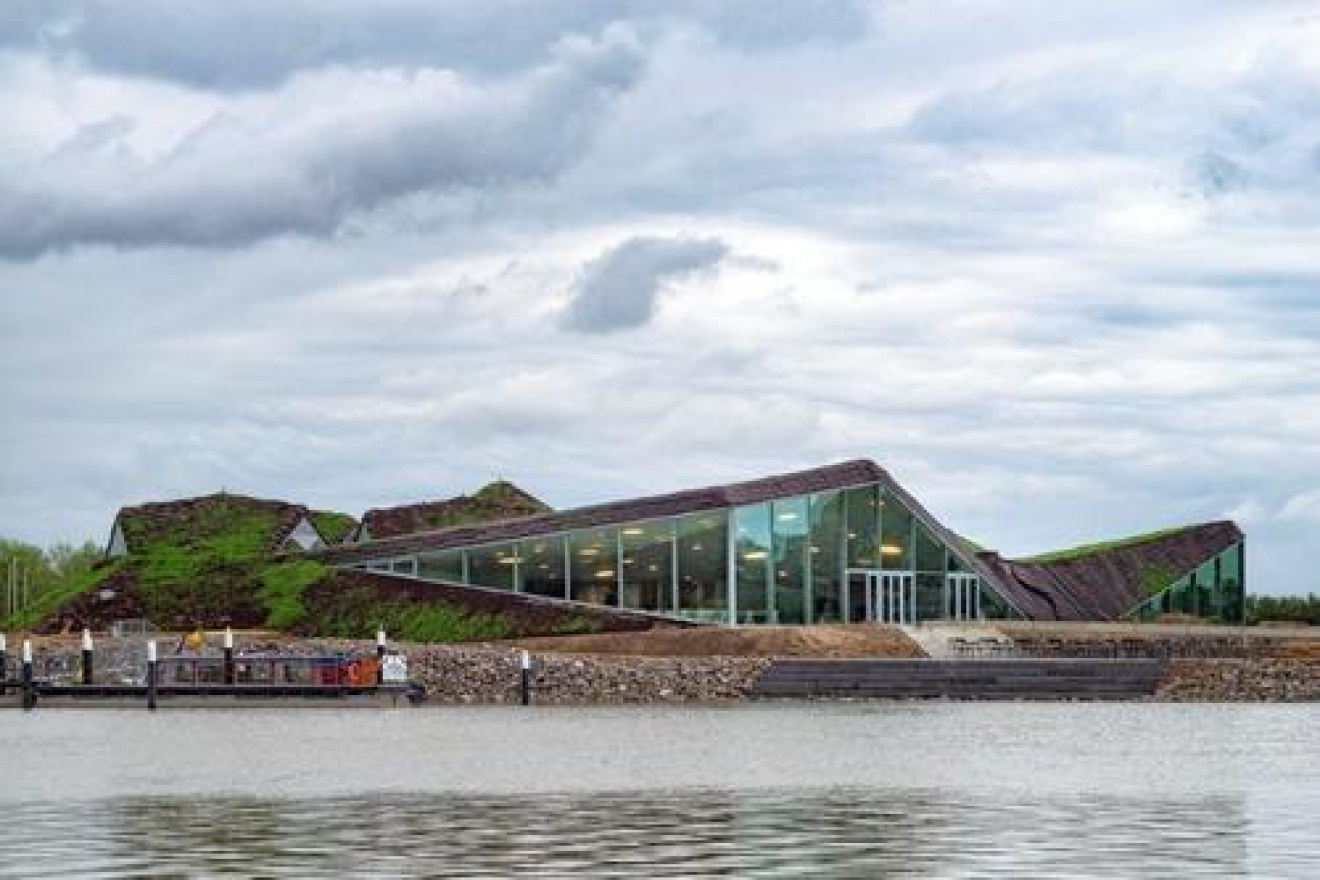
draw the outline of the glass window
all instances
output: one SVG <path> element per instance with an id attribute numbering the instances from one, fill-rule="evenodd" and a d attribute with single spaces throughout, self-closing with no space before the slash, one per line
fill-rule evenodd
<path id="1" fill-rule="evenodd" d="M 724 510 L 677 519 L 679 592 L 677 612 L 686 616 L 707 620 L 726 621 L 728 613 L 727 594 L 727 514 Z"/>
<path id="2" fill-rule="evenodd" d="M 1201 617 L 1212 618 L 1217 617 L 1220 612 L 1218 605 L 1218 573 L 1215 559 L 1210 559 L 1196 569 L 1196 592 L 1197 612 Z"/>
<path id="3" fill-rule="evenodd" d="M 609 605 L 617 604 L 618 560 L 618 530 L 613 528 L 570 533 L 569 539 L 571 563 L 570 581 L 571 597 L 578 601 Z"/>
<path id="4" fill-rule="evenodd" d="M 884 569 L 908 571 L 913 569 L 912 534 L 914 523 L 912 515 L 895 498 L 886 498 L 881 511 L 881 542 L 880 551 Z"/>
<path id="5" fill-rule="evenodd" d="M 459 583 L 464 583 L 463 559 L 462 550 L 452 550 L 420 555 L 418 559 L 419 567 L 419 576 L 426 579 Z"/>
<path id="6" fill-rule="evenodd" d="M 845 495 L 847 533 L 847 563 L 849 568 L 876 569 L 880 567 L 879 539 L 880 533 L 880 503 L 878 487 L 868 486 L 846 490 Z"/>
<path id="7" fill-rule="evenodd" d="M 469 584 L 506 590 L 513 590 L 515 581 L 515 570 L 518 560 L 515 545 L 495 545 L 467 550 Z"/>
<path id="8" fill-rule="evenodd" d="M 830 492 L 812 496 L 810 502 L 810 533 L 812 620 L 819 623 L 843 622 L 844 617 L 842 580 L 843 572 L 843 498 L 841 493 Z"/>
<path id="9" fill-rule="evenodd" d="M 809 507 L 807 498 L 799 497 L 774 502 L 772 506 L 774 603 L 778 623 L 792 624 L 807 623 L 807 597 L 805 589 L 808 577 L 809 539 Z"/>
<path id="10" fill-rule="evenodd" d="M 532 539 L 521 542 L 519 546 L 520 563 L 518 567 L 520 583 L 519 588 L 522 592 L 556 598 L 567 598 L 567 582 L 564 569 L 564 537 Z"/>
<path id="11" fill-rule="evenodd" d="M 405 559 L 403 560 L 396 560 L 391 563 L 391 571 L 394 573 L 412 575 L 416 573 L 416 562 L 412 559 Z"/>
<path id="12" fill-rule="evenodd" d="M 982 583 L 981 590 L 981 614 L 983 618 L 991 620 L 1002 619 L 1014 619 L 1020 616 L 1016 611 L 998 592 L 988 585 Z"/>
<path id="13" fill-rule="evenodd" d="M 767 623 L 773 621 L 773 601 L 770 576 L 772 534 L 770 504 L 759 504 L 735 509 L 735 549 L 737 572 L 738 621 L 745 623 Z"/>
<path id="14" fill-rule="evenodd" d="M 932 536 L 925 527 L 916 524 L 916 571 L 944 574 L 946 565 L 946 555 L 944 546 Z"/>
<path id="15" fill-rule="evenodd" d="M 674 522 L 666 521 L 635 523 L 621 527 L 623 583 L 622 595 L 624 607 L 650 611 L 668 612 L 673 610 L 673 556 Z"/>
<path id="16" fill-rule="evenodd" d="M 1243 620 L 1244 606 L 1243 558 L 1244 550 L 1243 544 L 1239 543 L 1222 554 L 1220 561 L 1220 571 L 1222 618 L 1227 622 L 1239 623 Z"/>
<path id="17" fill-rule="evenodd" d="M 944 617 L 946 581 L 944 573 L 923 572 L 916 575 L 916 620 L 938 620 Z"/>

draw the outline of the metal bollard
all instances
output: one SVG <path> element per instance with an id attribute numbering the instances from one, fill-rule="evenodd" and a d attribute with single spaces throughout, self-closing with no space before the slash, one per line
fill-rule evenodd
<path id="1" fill-rule="evenodd" d="M 234 643 L 232 630 L 230 627 L 226 627 L 223 646 L 224 647 L 223 678 L 225 685 L 233 685 L 235 681 L 234 648 Z"/>
<path id="2" fill-rule="evenodd" d="M 531 689 L 531 681 L 532 663 L 530 653 L 526 650 L 522 650 L 521 655 L 521 703 L 524 707 L 530 705 Z"/>
<path id="3" fill-rule="evenodd" d="M 93 642 L 90 629 L 85 627 L 82 636 L 82 685 L 90 685 L 93 683 Z"/>
<path id="4" fill-rule="evenodd" d="M 378 630 L 376 638 L 377 674 L 376 681 L 378 685 L 383 684 L 384 680 L 383 675 L 383 663 L 386 652 L 387 639 L 385 631 L 383 627 Z"/>
<path id="5" fill-rule="evenodd" d="M 147 696 L 147 707 L 149 711 L 155 711 L 157 707 L 157 657 L 156 642 L 152 640 L 147 640 L 147 669 L 146 674 Z"/>
<path id="6" fill-rule="evenodd" d="M 22 649 L 22 707 L 24 711 L 31 711 L 36 706 L 36 695 L 33 678 L 33 662 L 32 647 L 30 639 L 24 639 Z"/>

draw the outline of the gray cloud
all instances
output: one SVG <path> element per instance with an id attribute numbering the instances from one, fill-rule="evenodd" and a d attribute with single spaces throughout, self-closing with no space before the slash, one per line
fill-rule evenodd
<path id="1" fill-rule="evenodd" d="M 594 32 L 615 21 L 628 21 L 646 29 L 685 21 L 732 45 L 756 50 L 818 41 L 848 41 L 862 36 L 869 26 L 868 4 L 857 0 L 803 0 L 791 4 L 769 5 L 751 0 L 676 0 L 660 4 L 645 0 L 489 0 L 476 4 L 406 0 L 363 3 L 358 0 L 230 0 L 221 4 L 200 0 L 78 0 L 54 5 L 46 0 L 7 0 L 0 12 L 0 44 L 20 49 L 37 48 L 111 73 L 181 82 L 194 87 L 223 90 L 273 87 L 297 71 L 333 66 L 446 68 L 496 74 L 542 64 L 565 33 Z"/>
<path id="2" fill-rule="evenodd" d="M 433 190 L 490 189 L 547 182 L 579 158 L 614 97 L 631 86 L 643 67 L 640 51 L 625 29 L 613 28 L 600 40 L 570 39 L 559 43 L 552 62 L 512 82 L 488 86 L 465 85 L 444 77 L 378 76 L 369 95 L 355 99 L 338 91 L 355 83 L 334 76 L 276 96 L 273 109 L 257 120 L 217 113 L 159 157 L 142 157 L 122 141 L 132 122 L 119 116 L 82 127 L 59 148 L 25 168 L 13 162 L 0 172 L 0 256 L 27 257 L 80 244 L 233 246 L 287 233 L 323 235 L 335 231 L 348 217 L 406 195 Z M 325 103 L 305 117 L 297 111 L 306 100 Z"/>
<path id="3" fill-rule="evenodd" d="M 674 239 L 650 237 L 635 237 L 613 247 L 586 265 L 575 285 L 572 298 L 563 314 L 561 323 L 565 328 L 586 333 L 606 333 L 644 325 L 652 318 L 658 293 L 666 282 L 685 278 L 711 270 L 728 254 L 729 246 L 717 239 Z"/>

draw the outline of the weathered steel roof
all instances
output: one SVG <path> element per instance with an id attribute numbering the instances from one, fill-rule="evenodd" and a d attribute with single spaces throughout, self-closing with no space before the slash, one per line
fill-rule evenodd
<path id="1" fill-rule="evenodd" d="M 1229 521 L 1217 521 L 1164 532 L 1134 541 L 1118 542 L 1067 558 L 1044 561 L 1002 559 L 992 553 L 979 554 L 979 558 L 995 575 L 993 582 L 1019 601 L 1021 609 L 1035 620 L 1100 621 L 1121 620 L 1147 597 L 1143 592 L 1148 571 L 1163 572 L 1178 579 L 1244 539 L 1239 526 Z"/>

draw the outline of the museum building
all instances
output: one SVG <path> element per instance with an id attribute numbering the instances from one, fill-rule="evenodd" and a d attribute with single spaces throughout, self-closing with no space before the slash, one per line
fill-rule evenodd
<path id="1" fill-rule="evenodd" d="M 881 467 L 869 460 L 854 461 L 739 483 L 325 547 L 314 554 L 327 563 L 415 578 L 610 606 L 698 621 L 731 624 L 906 623 L 1016 618 L 1083 621 L 1152 620 L 1171 613 L 1236 623 L 1242 619 L 1245 573 L 1244 535 L 1233 522 L 1214 522 L 1022 560 L 1009 560 L 982 549 L 943 526 Z"/>

